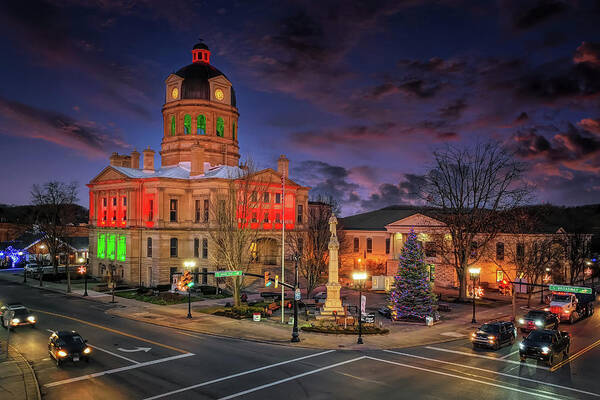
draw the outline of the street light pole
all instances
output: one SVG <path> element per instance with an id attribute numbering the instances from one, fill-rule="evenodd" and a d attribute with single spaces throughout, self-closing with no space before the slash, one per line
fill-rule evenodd
<path id="1" fill-rule="evenodd" d="M 188 319 L 192 319 L 191 308 L 191 287 L 187 285 L 188 297 L 188 312 L 187 317 Z M 185 261 L 184 263 L 184 267 L 189 268 L 194 268 L 196 264 L 195 261 Z"/>
<path id="2" fill-rule="evenodd" d="M 357 344 L 363 344 L 362 333 L 362 285 L 366 280 L 367 276 L 366 272 L 354 272 L 353 275 L 353 279 L 357 284 L 359 288 L 359 293 L 358 307 L 359 309 L 358 316 L 359 322 L 358 320 L 359 332 L 358 337 Z"/>
<path id="3" fill-rule="evenodd" d="M 293 328 L 291 342 L 295 343 L 300 342 L 298 330 L 298 306 L 296 298 L 296 292 L 299 288 L 298 287 L 298 255 L 295 255 L 294 260 L 295 258 L 295 283 L 294 288 L 295 286 L 294 295 L 294 315 Z"/>

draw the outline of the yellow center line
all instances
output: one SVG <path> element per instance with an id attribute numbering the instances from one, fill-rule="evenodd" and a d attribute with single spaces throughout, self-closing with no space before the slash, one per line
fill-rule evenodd
<path id="1" fill-rule="evenodd" d="M 577 358 L 586 352 L 600 345 L 600 340 L 599 340 L 595 342 L 582 349 L 576 353 L 572 355 L 565 360 L 562 361 L 550 369 L 550 372 L 553 372 L 570 362 Z"/>
<path id="2" fill-rule="evenodd" d="M 69 316 L 46 311 L 41 310 L 31 309 L 32 311 L 46 314 L 68 319 L 72 320 L 91 326 L 111 332 L 128 337 L 148 343 L 165 348 L 178 352 L 185 354 L 189 353 L 189 351 L 184 350 L 157 342 L 124 332 L 97 324 Z"/>

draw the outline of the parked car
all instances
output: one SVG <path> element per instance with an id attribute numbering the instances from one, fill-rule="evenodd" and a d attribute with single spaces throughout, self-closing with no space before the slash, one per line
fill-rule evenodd
<path id="1" fill-rule="evenodd" d="M 378 309 L 378 313 L 384 317 L 384 318 L 391 319 L 391 313 L 392 311 L 390 307 L 388 306 L 384 306 Z"/>
<path id="2" fill-rule="evenodd" d="M 563 359 L 568 358 L 570 348 L 571 338 L 569 332 L 560 332 L 557 330 L 541 330 L 533 330 L 519 345 L 519 353 L 521 362 L 525 362 L 527 358 L 532 358 L 538 360 L 544 361 L 550 366 L 552 366 L 557 357 L 562 355 Z"/>
<path id="3" fill-rule="evenodd" d="M 28 309 L 20 304 L 12 304 L 14 305 L 3 306 L 1 312 L 2 314 L 0 318 L 3 326 L 7 329 L 12 329 L 18 326 L 28 325 L 35 329 L 37 321 L 36 316 L 31 313 Z"/>
<path id="4" fill-rule="evenodd" d="M 323 291 L 319 292 L 314 295 L 313 294 L 313 299 L 318 302 L 325 302 L 327 297 L 327 293 Z"/>
<path id="5" fill-rule="evenodd" d="M 517 336 L 517 330 L 512 322 L 507 322 L 500 321 L 496 322 L 492 322 L 484 324 L 475 332 L 471 336 L 473 348 L 484 347 L 489 347 L 495 350 L 499 349 L 502 345 L 507 343 L 511 345 L 514 343 Z"/>
<path id="6" fill-rule="evenodd" d="M 557 330 L 560 322 L 559 318 L 554 314 L 550 312 L 541 310 L 531 310 L 523 317 L 519 319 L 520 328 L 521 332 L 526 333 L 530 332 L 536 329 L 552 329 Z"/>
<path id="7" fill-rule="evenodd" d="M 24 273 L 28 275 L 32 275 L 36 273 L 38 273 L 40 267 L 38 264 L 34 263 L 28 263 L 30 264 L 26 264 L 24 268 Z"/>
<path id="8" fill-rule="evenodd" d="M 92 350 L 87 344 L 87 340 L 85 340 L 75 331 L 59 331 L 57 332 L 53 332 L 49 338 L 48 345 L 48 350 L 51 357 L 55 359 L 57 366 L 60 367 L 65 361 L 70 360 L 74 362 L 79 362 L 81 359 L 89 363 Z"/>

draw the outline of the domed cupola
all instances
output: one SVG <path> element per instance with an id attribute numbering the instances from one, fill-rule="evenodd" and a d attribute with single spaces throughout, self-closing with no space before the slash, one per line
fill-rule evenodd
<path id="1" fill-rule="evenodd" d="M 239 151 L 237 139 L 237 120 L 239 115 L 236 105 L 236 98 L 234 88 L 226 76 L 210 63 L 210 48 L 201 41 L 192 48 L 192 63 L 169 75 L 165 82 L 166 96 L 163 108 L 164 130 L 163 141 L 161 153 L 163 166 L 173 165 L 190 160 L 190 149 L 195 142 L 203 145 L 208 162 L 212 164 L 237 165 L 239 160 Z"/>

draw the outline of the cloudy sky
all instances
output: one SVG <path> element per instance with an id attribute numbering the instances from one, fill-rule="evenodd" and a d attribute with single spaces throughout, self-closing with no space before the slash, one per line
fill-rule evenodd
<path id="1" fill-rule="evenodd" d="M 46 0 L 0 2 L 1 55 L 0 116 L 1 203 L 27 204 L 31 185 L 54 179 L 80 182 L 80 202 L 87 206 L 86 183 L 108 163 L 108 154 L 149 147 L 160 149 L 164 78 L 191 61 L 191 48 L 201 36 L 212 50 L 211 62 L 226 74 L 236 89 L 240 113 L 239 138 L 243 157 L 251 157 L 260 167 L 275 166 L 278 155 L 286 154 L 291 161 L 293 179 L 313 187 L 313 194 L 331 194 L 342 203 L 344 215 L 401 203 L 415 203 L 415 194 L 431 161 L 430 153 L 440 145 L 463 146 L 486 140 L 499 141 L 529 165 L 526 179 L 536 187 L 536 201 L 570 205 L 600 203 L 600 2 L 596 0 L 434 1 L 258 1 Z"/>

